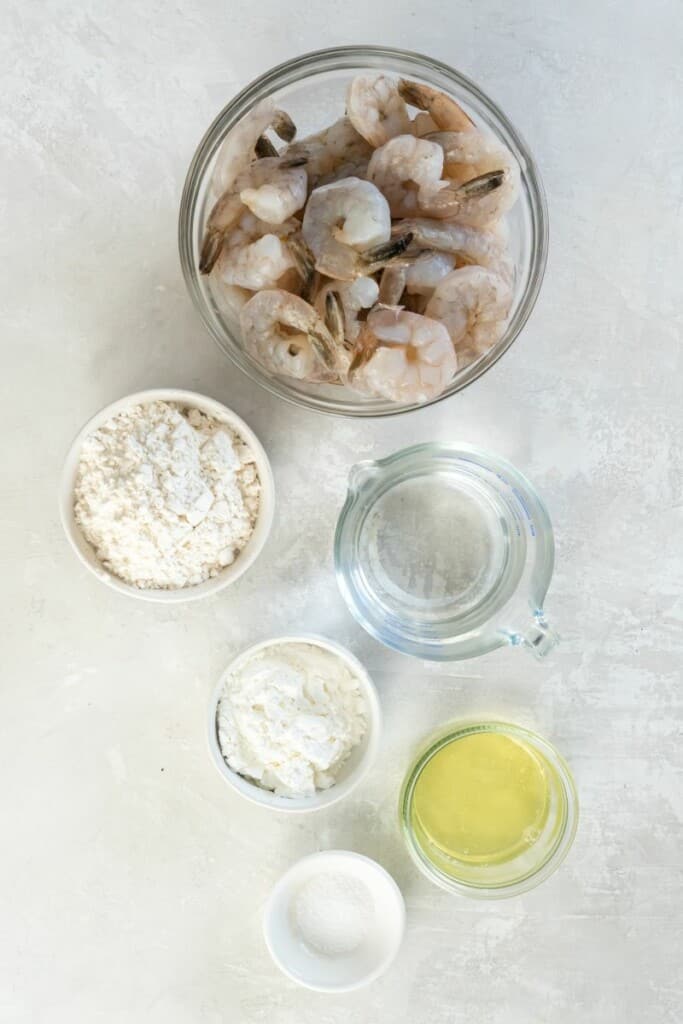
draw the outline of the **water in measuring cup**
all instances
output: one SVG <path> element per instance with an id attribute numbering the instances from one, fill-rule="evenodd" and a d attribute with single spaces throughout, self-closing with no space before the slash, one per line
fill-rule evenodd
<path id="1" fill-rule="evenodd" d="M 366 585 L 389 614 L 430 622 L 453 620 L 472 614 L 487 601 L 500 585 L 508 559 L 509 538 L 505 523 L 490 491 L 471 475 L 454 471 L 439 472 L 397 481 L 373 505 L 361 530 L 359 560 L 363 566 Z"/>

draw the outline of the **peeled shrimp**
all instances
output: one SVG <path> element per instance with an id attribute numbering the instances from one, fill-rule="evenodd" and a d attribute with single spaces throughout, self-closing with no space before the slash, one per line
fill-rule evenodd
<path id="1" fill-rule="evenodd" d="M 477 226 L 485 226 L 499 219 L 512 207 L 518 197 L 520 184 L 520 170 L 518 162 L 508 148 L 497 140 L 478 131 L 444 131 L 430 134 L 429 139 L 442 147 L 445 164 L 445 175 L 456 185 L 466 189 L 474 184 L 473 179 L 481 181 L 488 176 L 490 181 L 497 171 L 501 177 L 499 184 L 487 194 L 474 198 L 454 214 L 461 223 Z"/>
<path id="2" fill-rule="evenodd" d="M 423 402 L 442 394 L 457 370 L 457 359 L 452 342 L 444 325 L 431 318 L 395 308 L 380 307 L 369 314 L 364 330 L 358 341 L 358 354 L 351 367 L 352 384 L 369 394 L 396 401 Z"/>
<path id="3" fill-rule="evenodd" d="M 457 186 L 441 180 L 444 164 L 444 152 L 436 142 L 406 135 L 395 137 L 374 152 L 368 166 L 367 177 L 379 187 L 389 201 L 392 217 L 408 217 L 418 215 L 440 218 L 457 218 L 462 222 L 486 222 L 490 217 L 490 193 L 503 185 L 504 171 L 491 171 Z"/>
<path id="4" fill-rule="evenodd" d="M 299 222 L 292 220 L 280 225 L 272 225 L 261 221 L 246 211 L 230 231 L 225 234 L 220 252 L 216 262 L 214 273 L 222 284 L 234 285 L 254 291 L 263 288 L 273 288 L 289 269 L 296 267 L 297 263 L 287 243 L 287 237 L 300 229 Z"/>
<path id="5" fill-rule="evenodd" d="M 419 295 L 430 296 L 440 281 L 455 268 L 455 256 L 451 254 L 442 252 L 427 252 L 405 268 L 406 279 L 405 284 L 405 290 L 411 295 Z"/>
<path id="6" fill-rule="evenodd" d="M 398 91 L 396 82 L 383 74 L 356 76 L 351 83 L 347 96 L 347 108 L 348 116 L 356 130 L 375 148 L 381 146 L 394 136 L 405 134 L 411 132 L 411 121 L 405 104 Z M 437 121 L 440 128 L 443 126 Z"/>
<path id="7" fill-rule="evenodd" d="M 443 150 L 438 144 L 406 134 L 395 137 L 374 151 L 368 166 L 367 176 L 382 192 L 388 200 L 393 217 L 408 217 L 418 215 L 423 211 L 419 197 L 422 190 L 437 187 L 443 173 L 444 157 Z"/>
<path id="8" fill-rule="evenodd" d="M 239 192 L 240 201 L 262 220 L 275 224 L 283 223 L 304 206 L 307 195 L 307 173 L 305 167 L 293 165 L 288 160 L 264 158 L 256 162 L 248 173 L 250 184 Z M 241 175 L 237 180 L 237 185 L 242 179 Z"/>
<path id="9" fill-rule="evenodd" d="M 413 245 L 423 249 L 449 253 L 462 257 L 469 262 L 489 266 L 501 259 L 504 251 L 503 241 L 497 233 L 446 221 L 441 221 L 424 218 L 405 219 L 393 229 L 397 236 L 408 232 L 412 237 Z"/>
<path id="10" fill-rule="evenodd" d="M 345 116 L 320 132 L 300 140 L 288 147 L 285 154 L 290 159 L 300 157 L 305 158 L 309 184 L 311 189 L 342 177 L 363 175 L 372 152 L 370 145 L 355 129 L 349 118 Z"/>
<path id="11" fill-rule="evenodd" d="M 245 348 L 266 369 L 275 373 L 316 382 L 335 381 L 339 379 L 338 362 L 334 341 L 323 321 L 315 309 L 302 299 L 282 290 L 263 290 L 254 295 L 241 310 L 240 323 Z"/>
<path id="12" fill-rule="evenodd" d="M 255 162 L 237 177 L 231 187 L 227 189 L 214 205 L 207 221 L 200 259 L 200 272 L 209 273 L 217 258 L 226 235 L 238 220 L 246 206 L 257 218 L 272 224 L 283 224 L 305 204 L 307 193 L 307 177 L 305 168 L 292 161 L 278 158 L 265 158 Z"/>
<path id="13" fill-rule="evenodd" d="M 371 308 L 379 300 L 379 286 L 372 277 L 360 276 L 351 281 L 330 281 L 321 288 L 316 297 L 315 302 L 316 308 L 320 314 L 324 315 L 327 295 L 331 292 L 338 294 L 342 309 L 344 321 L 344 333 L 346 341 L 350 343 L 356 340 L 361 328 L 359 314 L 361 310 Z"/>
<path id="14" fill-rule="evenodd" d="M 231 186 L 239 174 L 245 170 L 254 157 L 255 148 L 259 139 L 268 128 L 272 127 L 281 138 L 289 142 L 294 138 L 296 128 L 290 117 L 285 112 L 275 108 L 271 99 L 265 99 L 258 104 L 236 125 L 230 130 L 219 151 L 213 173 L 212 184 L 215 194 L 220 195 Z"/>
<path id="15" fill-rule="evenodd" d="M 441 131 L 465 132 L 473 128 L 473 123 L 467 114 L 453 98 L 425 84 L 404 79 L 400 79 L 398 85 L 398 92 L 401 97 L 408 105 L 428 113 L 432 120 Z"/>
<path id="16" fill-rule="evenodd" d="M 316 268 L 320 273 L 343 280 L 349 280 L 364 273 L 364 266 L 361 251 L 371 249 L 389 241 L 391 234 L 391 216 L 388 202 L 374 184 L 357 178 L 348 178 L 315 189 L 307 202 L 301 232 L 316 259 Z"/>
<path id="17" fill-rule="evenodd" d="M 510 285 L 498 274 L 479 266 L 467 266 L 453 271 L 439 282 L 426 308 L 426 315 L 437 318 L 446 327 L 457 352 L 460 364 L 464 365 L 478 358 L 492 347 L 504 332 L 513 297 Z"/>

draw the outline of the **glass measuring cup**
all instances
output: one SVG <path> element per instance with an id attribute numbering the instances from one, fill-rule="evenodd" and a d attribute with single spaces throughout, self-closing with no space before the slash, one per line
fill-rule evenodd
<path id="1" fill-rule="evenodd" d="M 475 657 L 505 645 L 522 646 L 541 659 L 555 646 L 558 637 L 546 622 L 542 607 L 553 571 L 554 541 L 548 512 L 529 482 L 505 459 L 464 444 L 455 446 L 433 443 L 406 448 L 380 460 L 357 463 L 350 472 L 348 494 L 337 524 L 334 546 L 335 567 L 339 588 L 352 614 L 369 633 L 389 647 L 427 660 L 446 661 Z"/>

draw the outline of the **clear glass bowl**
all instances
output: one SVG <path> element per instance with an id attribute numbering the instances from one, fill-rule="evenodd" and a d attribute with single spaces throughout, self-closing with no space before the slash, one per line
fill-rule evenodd
<path id="1" fill-rule="evenodd" d="M 400 825 L 411 856 L 418 867 L 429 879 L 446 890 L 481 899 L 497 899 L 517 895 L 535 887 L 548 878 L 559 866 L 566 856 L 573 842 L 578 824 L 578 797 L 571 773 L 564 760 L 550 743 L 532 731 L 509 723 L 490 721 L 454 725 L 434 739 L 410 768 L 402 788 L 399 804 Z M 492 858 L 456 859 L 429 840 L 414 809 L 415 790 L 421 775 L 434 756 L 450 744 L 478 733 L 492 733 L 508 737 L 520 744 L 542 769 L 547 789 L 547 814 L 536 835 L 510 858 L 499 862 Z"/>
<path id="2" fill-rule="evenodd" d="M 238 319 L 217 305 L 206 277 L 197 270 L 204 225 L 210 209 L 210 182 L 216 155 L 226 135 L 256 103 L 270 96 L 294 118 L 300 138 L 334 122 L 343 112 L 347 85 L 356 74 L 379 70 L 398 77 L 403 76 L 429 84 L 454 96 L 477 124 L 488 130 L 511 150 L 521 166 L 521 196 L 508 216 L 511 252 L 516 268 L 515 295 L 507 329 L 502 337 L 483 357 L 459 371 L 448 388 L 432 402 L 448 397 L 478 378 L 510 347 L 528 319 L 539 293 L 547 257 L 548 231 L 547 207 L 538 171 L 524 140 L 498 107 L 469 79 L 443 63 L 419 54 L 377 46 L 351 46 L 313 52 L 288 61 L 259 77 L 227 104 L 205 134 L 190 165 L 182 196 L 179 221 L 179 249 L 184 278 L 193 301 L 218 346 L 241 370 L 272 393 L 301 406 L 336 414 L 362 416 L 391 415 L 421 407 L 414 403 L 399 403 L 359 395 L 338 386 L 317 384 L 276 376 L 263 369 L 242 347 Z"/>

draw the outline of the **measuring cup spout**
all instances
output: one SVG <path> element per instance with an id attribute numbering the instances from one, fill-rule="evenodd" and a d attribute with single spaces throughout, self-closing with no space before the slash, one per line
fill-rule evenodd
<path id="1" fill-rule="evenodd" d="M 534 615 L 533 621 L 525 632 L 515 634 L 513 640 L 514 644 L 523 646 L 533 654 L 539 660 L 544 659 L 548 654 L 559 643 L 559 636 L 548 624 L 542 612 L 538 611 Z"/>
<path id="2" fill-rule="evenodd" d="M 349 491 L 354 494 L 358 492 L 363 484 L 371 478 L 376 475 L 378 469 L 377 462 L 370 460 L 365 460 L 353 465 L 349 471 L 348 482 Z"/>

